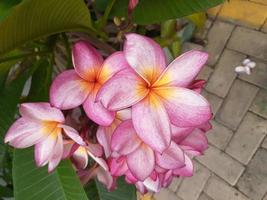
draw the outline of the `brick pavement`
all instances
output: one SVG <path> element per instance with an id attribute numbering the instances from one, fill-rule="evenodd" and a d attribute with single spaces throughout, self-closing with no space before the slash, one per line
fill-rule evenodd
<path id="1" fill-rule="evenodd" d="M 210 146 L 205 155 L 194 160 L 195 164 L 195 176 L 185 179 L 176 179 L 168 189 L 164 189 L 158 194 L 153 196 L 157 200 L 267 200 L 267 21 L 261 17 L 267 18 L 267 10 L 256 14 L 246 21 L 242 20 L 241 14 L 233 10 L 232 5 L 226 3 L 219 7 L 213 9 L 209 12 L 213 15 L 207 22 L 208 29 L 205 38 L 207 45 L 202 48 L 193 44 L 186 44 L 185 50 L 194 48 L 203 49 L 209 52 L 211 57 L 207 65 L 198 77 L 208 80 L 203 94 L 211 103 L 214 115 L 212 122 L 213 128 L 208 135 L 209 142 Z M 249 58 L 258 64 L 252 71 L 252 75 L 238 75 L 234 73 L 234 68 L 241 63 L 244 58 Z M 267 7 L 267 0 L 243 0 L 240 8 L 240 12 L 247 13 L 246 6 L 251 6 L 256 11 L 259 5 L 266 6 L 259 9 Z M 233 20 L 225 21 L 227 15 L 232 15 Z M 233 0 L 234 4 L 240 0 Z"/>

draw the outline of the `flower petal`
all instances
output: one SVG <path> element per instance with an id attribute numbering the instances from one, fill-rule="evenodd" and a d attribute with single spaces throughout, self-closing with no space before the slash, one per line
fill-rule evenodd
<path id="1" fill-rule="evenodd" d="M 94 81 L 103 63 L 103 59 L 101 55 L 99 54 L 95 48 L 91 46 L 89 42 L 85 41 L 79 41 L 74 44 L 72 51 L 72 57 L 73 63 L 75 70 L 80 77 L 86 80 L 90 81 Z"/>
<path id="2" fill-rule="evenodd" d="M 48 172 L 52 172 L 60 162 L 62 158 L 63 154 L 63 139 L 61 134 L 60 133 L 57 137 L 57 141 L 55 146 L 54 147 L 53 152 L 49 161 L 48 166 Z"/>
<path id="3" fill-rule="evenodd" d="M 88 164 L 88 155 L 86 150 L 85 147 L 80 146 L 73 154 L 73 159 L 75 166 L 79 169 L 85 169 Z"/>
<path id="4" fill-rule="evenodd" d="M 51 121 L 64 122 L 65 119 L 63 114 L 59 109 L 52 107 L 51 106 L 49 103 L 24 103 L 20 105 L 20 107 L 19 111 L 23 118 L 27 118 L 32 120 Z"/>
<path id="5" fill-rule="evenodd" d="M 191 177 L 193 174 L 193 164 L 190 158 L 185 154 L 185 166 L 181 168 L 176 168 L 178 169 L 173 170 L 173 174 L 178 175 L 182 177 Z"/>
<path id="6" fill-rule="evenodd" d="M 126 162 L 125 157 L 121 157 L 117 158 L 114 158 L 110 159 L 109 163 L 110 173 L 114 176 L 123 176 L 126 172 L 128 169 L 127 163 Z"/>
<path id="7" fill-rule="evenodd" d="M 102 86 L 97 95 L 96 99 L 97 101 L 101 101 L 102 103 L 107 109 L 115 111 L 127 108 L 138 102 L 144 98 L 147 95 L 148 91 L 146 88 L 146 83 L 132 70 L 124 70 L 120 72 L 119 72 L 110 79 Z"/>
<path id="8" fill-rule="evenodd" d="M 190 84 L 188 88 L 195 91 L 196 92 L 200 94 L 202 91 L 206 82 L 205 80 L 196 80 L 194 81 Z"/>
<path id="9" fill-rule="evenodd" d="M 107 127 L 99 126 L 99 127 L 96 134 L 98 143 L 103 147 L 105 155 L 108 158 L 111 154 L 111 149 L 110 145 L 111 141 L 111 136 L 113 132 L 113 128 L 109 127 Z"/>
<path id="10" fill-rule="evenodd" d="M 9 129 L 4 139 L 5 143 L 9 143 L 12 146 L 16 148 L 26 148 L 35 144 L 36 144 L 41 141 L 47 137 L 47 135 L 43 130 L 43 125 L 27 119 L 21 118 L 19 118 L 19 119 L 15 121 Z"/>
<path id="11" fill-rule="evenodd" d="M 35 145 L 35 152 L 34 150 L 35 155 L 35 159 L 37 166 L 41 167 L 47 164 L 50 158 L 52 153 L 54 153 L 54 148 L 57 142 L 57 137 L 53 137 L 55 136 L 51 134 L 43 141 Z"/>
<path id="12" fill-rule="evenodd" d="M 157 176 L 156 180 L 151 179 L 153 178 L 148 177 L 143 183 L 146 188 L 150 191 L 155 192 L 159 192 L 160 188 L 160 181 L 158 177 Z"/>
<path id="13" fill-rule="evenodd" d="M 195 128 L 196 127 L 179 127 L 172 125 L 171 126 L 172 140 L 176 142 L 177 143 L 178 143 L 186 138 Z"/>
<path id="14" fill-rule="evenodd" d="M 114 75 L 120 71 L 127 68 L 131 68 L 130 67 L 124 56 L 123 52 L 122 51 L 118 51 L 109 56 L 104 62 L 100 72 L 99 74 L 98 81 L 102 84 L 103 84 Z"/>
<path id="15" fill-rule="evenodd" d="M 165 150 L 162 154 L 158 153 L 155 153 L 156 161 L 157 164 L 161 167 L 167 169 L 175 169 L 181 167 L 185 165 L 184 160 L 185 162 L 184 154 L 182 150 L 178 145 L 173 142 L 172 141 L 168 149 Z"/>
<path id="16" fill-rule="evenodd" d="M 63 124 L 59 125 L 59 127 L 63 128 L 64 131 L 66 135 L 78 144 L 84 146 L 82 145 L 86 145 L 82 138 L 77 131 L 73 128 L 69 126 L 65 125 L 61 125 Z"/>
<path id="17" fill-rule="evenodd" d="M 105 185 L 108 190 L 110 191 L 115 188 L 116 184 L 116 182 L 114 178 L 113 178 L 109 172 L 100 167 L 101 168 L 98 168 L 97 174 L 97 178 L 101 183 Z"/>
<path id="18" fill-rule="evenodd" d="M 101 102 L 95 102 L 95 97 L 96 95 L 94 91 L 93 93 L 89 94 L 88 98 L 86 100 L 83 104 L 83 107 L 88 117 L 96 123 L 102 126 L 109 126 L 113 121 L 115 117 L 115 112 L 113 111 L 108 110 L 103 106 Z"/>
<path id="19" fill-rule="evenodd" d="M 155 158 L 153 150 L 148 146 L 144 144 L 143 144 L 133 152 L 127 156 L 127 164 L 129 169 L 134 176 L 141 181 L 143 181 L 148 177 L 149 177 L 152 172 L 153 172 L 155 165 Z"/>
<path id="20" fill-rule="evenodd" d="M 54 80 L 51 86 L 50 91 L 50 101 L 52 105 L 61 109 L 71 109 L 77 107 L 83 103 L 93 88 L 93 84 L 90 83 L 83 79 L 78 76 L 74 70 L 67 70 L 57 76 Z"/>
<path id="21" fill-rule="evenodd" d="M 193 50 L 183 54 L 177 58 L 168 66 L 159 79 L 159 80 L 156 81 L 155 86 L 173 86 L 186 87 L 193 81 L 200 71 L 206 62 L 208 58 L 208 54 L 204 52 Z"/>
<path id="22" fill-rule="evenodd" d="M 138 137 L 134 128 L 133 127 L 131 120 L 127 120 L 127 121 L 122 122 L 115 130 L 112 136 L 111 141 L 111 147 L 112 151 L 115 151 L 122 155 L 126 155 L 133 152 L 134 151 L 140 146 L 142 142 Z"/>
<path id="23" fill-rule="evenodd" d="M 109 169 L 107 164 L 106 161 L 102 158 L 96 156 L 92 153 L 89 151 L 87 151 L 87 152 L 91 158 L 95 160 L 102 168 L 108 171 L 108 169 Z"/>
<path id="24" fill-rule="evenodd" d="M 138 103 L 132 107 L 132 116 L 133 124 L 137 134 L 140 138 L 143 141 L 147 144 L 153 149 L 161 153 L 166 149 L 167 149 L 170 144 L 171 140 L 171 136 L 169 119 L 167 113 L 165 109 L 161 103 L 155 95 L 150 95 L 150 96 Z"/>
<path id="25" fill-rule="evenodd" d="M 155 89 L 157 94 L 162 97 L 162 100 L 172 123 L 177 126 L 182 127 L 197 126 L 202 124 L 210 120 L 212 116 L 211 112 L 211 108 L 209 104 L 206 99 L 199 94 L 191 90 L 185 88 L 171 87 L 159 87 L 161 88 Z"/>
<path id="26" fill-rule="evenodd" d="M 126 35 L 126 41 L 124 45 L 124 52 L 126 59 L 132 68 L 136 70 L 136 72 L 142 76 L 147 82 L 152 84 L 153 82 L 157 80 L 157 79 L 166 67 L 166 62 L 164 53 L 160 46 L 155 42 L 151 39 L 147 37 L 132 33 Z"/>
<path id="27" fill-rule="evenodd" d="M 208 147 L 208 141 L 203 131 L 197 128 L 192 132 L 192 133 L 187 136 L 184 140 L 179 143 L 179 145 L 181 145 L 189 147 L 189 149 L 196 151 L 198 151 L 201 155 Z"/>
<path id="28" fill-rule="evenodd" d="M 87 150 L 95 156 L 97 157 L 101 157 L 103 154 L 103 150 L 101 145 L 88 142 L 88 145 L 86 146 Z"/>

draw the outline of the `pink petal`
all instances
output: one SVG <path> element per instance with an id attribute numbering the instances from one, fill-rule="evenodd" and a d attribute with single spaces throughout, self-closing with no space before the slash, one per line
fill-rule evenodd
<path id="1" fill-rule="evenodd" d="M 131 120 L 127 120 L 127 121 L 122 122 L 115 130 L 112 136 L 111 141 L 111 147 L 112 151 L 115 151 L 122 155 L 126 155 L 133 152 L 134 151 L 140 146 L 142 142 L 138 137 L 134 128 L 133 127 Z"/>
<path id="2" fill-rule="evenodd" d="M 98 143 L 103 147 L 105 154 L 106 157 L 109 157 L 111 154 L 111 149 L 110 145 L 111 141 L 111 136 L 113 132 L 113 128 L 109 127 L 107 127 L 99 126 L 99 127 L 96 134 Z"/>
<path id="3" fill-rule="evenodd" d="M 35 155 L 35 159 L 37 166 L 41 167 L 47 164 L 51 156 L 54 152 L 54 148 L 57 142 L 57 138 L 53 135 L 51 134 L 43 141 L 35 145 L 35 152 L 34 150 Z"/>
<path id="4" fill-rule="evenodd" d="M 103 150 L 101 145 L 97 144 L 95 144 L 88 142 L 88 145 L 86 146 L 87 150 L 95 156 L 97 157 L 101 157 L 103 154 Z"/>
<path id="5" fill-rule="evenodd" d="M 9 143 L 12 146 L 16 148 L 26 148 L 35 144 L 43 140 L 47 137 L 47 135 L 43 130 L 43 125 L 34 121 L 22 118 L 19 118 L 19 119 L 15 121 L 9 129 L 4 139 L 5 143 Z"/>
<path id="6" fill-rule="evenodd" d="M 208 141 L 206 137 L 203 132 L 199 129 L 197 128 L 182 141 L 178 144 L 180 145 L 187 146 L 191 149 L 200 152 L 202 154 L 208 147 Z"/>
<path id="7" fill-rule="evenodd" d="M 63 148 L 63 154 L 62 158 L 64 159 L 69 158 L 78 148 L 80 146 L 73 141 L 71 140 L 64 140 L 63 145 L 64 143 Z"/>
<path id="8" fill-rule="evenodd" d="M 185 154 L 185 165 L 184 167 L 173 170 L 173 173 L 176 175 L 178 175 L 182 177 L 191 177 L 193 174 L 193 164 L 190 158 Z"/>
<path id="9" fill-rule="evenodd" d="M 64 122 L 65 119 L 63 114 L 59 109 L 52 107 L 51 106 L 49 103 L 24 103 L 20 105 L 19 111 L 23 118 L 27 118 L 33 120 L 49 121 Z"/>
<path id="10" fill-rule="evenodd" d="M 96 123 L 102 126 L 109 126 L 113 121 L 115 117 L 115 113 L 116 112 L 107 110 L 102 104 L 101 102 L 95 102 L 95 92 L 91 93 L 83 104 L 84 111 L 85 111 L 88 117 Z"/>
<path id="11" fill-rule="evenodd" d="M 135 185 L 137 189 L 140 193 L 144 195 L 144 194 L 148 192 L 146 188 L 142 182 L 139 181 L 135 183 Z"/>
<path id="12" fill-rule="evenodd" d="M 125 181 L 130 184 L 133 184 L 137 182 L 139 180 L 135 177 L 134 176 L 130 170 L 127 170 L 125 174 Z"/>
<path id="13" fill-rule="evenodd" d="M 110 173 L 114 176 L 118 176 L 116 177 L 124 175 L 128 169 L 127 163 L 126 162 L 125 157 L 121 157 L 119 158 L 114 158 L 110 159 L 109 165 L 110 171 Z"/>
<path id="14" fill-rule="evenodd" d="M 122 121 L 126 120 L 131 119 L 131 109 L 127 108 L 129 109 L 124 109 L 117 112 L 116 114 L 116 118 L 121 121 Z"/>
<path id="15" fill-rule="evenodd" d="M 170 144 L 171 138 L 170 125 L 168 116 L 166 110 L 156 96 L 150 95 L 149 97 L 143 100 L 132 107 L 132 114 L 133 124 L 137 134 L 140 138 L 143 141 L 147 144 L 154 150 L 159 152 L 163 152 L 166 148 L 167 149 Z"/>
<path id="16" fill-rule="evenodd" d="M 171 122 L 175 125 L 179 127 L 183 127 L 196 126 L 200 125 L 210 120 L 212 116 L 211 112 L 211 108 L 209 104 L 206 99 L 199 94 L 191 90 L 185 88 L 171 87 L 162 87 L 154 90 L 158 95 L 162 97 L 162 100 L 170 118 Z"/>
<path id="17" fill-rule="evenodd" d="M 119 51 L 118 51 L 109 56 L 104 62 L 100 72 L 99 74 L 98 81 L 102 84 L 103 84 L 114 75 L 120 71 L 127 68 L 131 68 L 130 67 L 125 58 L 123 52 Z"/>
<path id="18" fill-rule="evenodd" d="M 102 158 L 96 156 L 92 153 L 89 151 L 87 151 L 87 152 L 92 159 L 96 161 L 96 163 L 98 163 L 103 169 L 108 170 L 109 169 L 107 164 L 105 160 Z"/>
<path id="19" fill-rule="evenodd" d="M 184 162 L 185 161 L 184 154 L 180 147 L 176 144 L 173 142 L 172 141 L 168 149 L 165 150 L 162 154 L 156 153 L 155 152 L 156 162 L 160 167 L 167 169 L 175 169 L 181 167 L 185 165 Z"/>
<path id="20" fill-rule="evenodd" d="M 166 62 L 165 57 L 163 51 L 159 45 L 151 39 L 147 37 L 139 35 L 134 33 L 131 33 L 126 35 L 126 41 L 124 44 L 124 52 L 126 59 L 132 68 L 146 80 L 150 83 L 152 84 L 153 82 L 157 80 L 157 79 L 166 67 Z"/>
<path id="21" fill-rule="evenodd" d="M 171 124 L 171 128 L 172 140 L 176 142 L 177 143 L 178 143 L 186 138 L 195 128 L 196 127 L 179 127 L 172 125 Z"/>
<path id="22" fill-rule="evenodd" d="M 96 49 L 89 44 L 89 42 L 85 41 L 79 41 L 74 44 L 72 51 L 72 58 L 74 67 L 78 75 L 82 78 L 89 81 L 94 81 L 103 63 L 103 59 L 101 55 L 98 53 Z"/>
<path id="23" fill-rule="evenodd" d="M 124 70 L 120 72 L 119 72 L 110 79 L 102 86 L 97 95 L 96 99 L 97 101 L 101 101 L 104 106 L 110 110 L 114 110 L 115 111 L 130 107 L 141 100 L 147 95 L 148 91 L 146 88 L 146 83 L 138 76 L 136 74 L 133 70 Z"/>
<path id="24" fill-rule="evenodd" d="M 196 92 L 200 94 L 202 91 L 206 82 L 205 80 L 196 80 L 194 81 L 190 84 L 188 88 L 195 91 Z"/>
<path id="25" fill-rule="evenodd" d="M 82 145 L 86 145 L 85 143 L 77 131 L 73 128 L 69 126 L 65 125 L 61 125 L 63 124 L 59 125 L 59 127 L 63 128 L 64 131 L 66 135 L 78 144 L 84 146 Z"/>
<path id="26" fill-rule="evenodd" d="M 71 109 L 80 106 L 86 99 L 89 94 L 92 90 L 94 85 L 90 83 L 83 79 L 78 76 L 74 70 L 67 70 L 57 76 L 54 80 L 50 88 L 50 101 L 52 105 L 61 109 Z"/>
<path id="27" fill-rule="evenodd" d="M 131 12 L 137 5 L 139 1 L 140 0 L 129 0 L 128 8 L 128 12 Z"/>
<path id="28" fill-rule="evenodd" d="M 143 181 L 148 177 L 149 177 L 152 172 L 153 172 L 155 164 L 155 158 L 153 150 L 149 147 L 147 145 L 143 144 L 133 152 L 127 156 L 127 164 L 129 169 L 134 176 L 141 181 Z"/>
<path id="29" fill-rule="evenodd" d="M 80 146 L 74 153 L 73 155 L 73 159 L 75 166 L 79 169 L 85 169 L 87 167 L 88 163 L 88 155 L 86 150 L 85 147 Z"/>
<path id="30" fill-rule="evenodd" d="M 173 86 L 186 87 L 193 81 L 200 71 L 206 62 L 208 58 L 208 54 L 200 51 L 193 50 L 183 54 L 174 60 L 166 69 L 159 79 L 155 84 L 157 86 Z"/>
<path id="31" fill-rule="evenodd" d="M 63 139 L 61 134 L 60 133 L 57 137 L 57 141 L 55 146 L 54 147 L 53 152 L 49 161 L 48 166 L 48 171 L 51 172 L 53 171 L 60 162 L 62 158 L 63 154 Z"/>

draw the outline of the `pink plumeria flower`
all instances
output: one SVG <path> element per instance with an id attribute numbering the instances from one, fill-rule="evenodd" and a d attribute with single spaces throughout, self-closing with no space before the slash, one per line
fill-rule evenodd
<path id="1" fill-rule="evenodd" d="M 128 67 L 128 64 L 125 59 L 122 52 L 116 52 L 110 56 L 104 61 L 101 55 L 86 41 L 80 41 L 74 44 L 72 52 L 73 63 L 75 70 L 69 70 L 65 71 L 58 76 L 56 78 L 53 82 L 50 91 L 50 100 L 52 105 L 63 110 L 67 109 L 71 109 L 82 105 L 88 117 L 99 125 L 105 126 L 109 126 L 115 118 L 115 111 L 110 111 L 103 107 L 101 103 L 95 101 L 96 94 L 101 86 L 116 73 L 126 67 Z"/>
<path id="2" fill-rule="evenodd" d="M 129 109 L 125 109 L 117 112 L 114 120 L 110 126 L 99 126 L 96 134 L 99 144 L 103 147 L 105 154 L 106 158 L 108 158 L 111 154 L 112 153 L 110 145 L 111 143 L 111 138 L 113 133 L 116 128 L 121 122 L 126 120 L 131 119 L 131 110 Z"/>
<path id="3" fill-rule="evenodd" d="M 191 84 L 207 60 L 208 54 L 198 51 L 191 51 L 184 54 L 177 58 L 166 68 L 166 61 L 162 50 L 159 45 L 149 38 L 139 35 L 131 33 L 126 36 L 126 41 L 124 47 L 124 55 L 127 61 L 130 65 L 132 69 L 123 70 L 115 75 L 102 86 L 97 95 L 97 100 L 101 101 L 106 108 L 112 111 L 120 110 L 132 106 L 132 116 L 133 124 L 138 136 L 153 149 L 161 153 L 168 148 L 171 142 L 171 123 L 179 127 L 192 127 L 197 126 L 206 122 L 211 118 L 211 109 L 207 100 L 198 93 L 188 88 Z"/>
<path id="4" fill-rule="evenodd" d="M 20 107 L 19 111 L 22 117 L 15 121 L 8 131 L 5 137 L 5 142 L 16 148 L 26 148 L 35 145 L 35 159 L 37 166 L 41 167 L 48 163 L 48 171 L 51 172 L 59 163 L 62 158 L 63 154 L 63 133 L 74 141 L 80 145 L 85 145 L 82 139 L 79 135 L 77 131 L 71 127 L 64 125 L 65 118 L 62 112 L 58 108 L 51 107 L 49 103 L 23 103 Z"/>
<path id="5" fill-rule="evenodd" d="M 167 169 L 174 169 L 179 168 L 184 166 L 184 154 L 181 148 L 175 143 L 171 142 L 168 148 L 161 154 L 151 148 L 142 141 L 138 136 L 134 128 L 131 120 L 126 120 L 119 125 L 114 132 L 112 136 L 111 143 L 111 149 L 119 155 L 121 156 L 125 156 L 128 168 L 135 178 L 141 181 L 143 181 L 150 176 L 154 169 L 156 165 L 158 165 Z"/>
<path id="6" fill-rule="evenodd" d="M 90 157 L 105 170 L 108 171 L 108 166 L 105 160 L 102 158 L 103 154 L 103 150 L 101 146 L 102 145 L 96 144 L 91 143 L 87 141 L 86 140 L 86 145 L 81 146 L 70 140 L 66 141 L 64 141 L 64 151 L 63 158 L 71 157 L 74 165 L 75 166 L 77 170 L 86 168 L 88 164 L 89 158 Z"/>

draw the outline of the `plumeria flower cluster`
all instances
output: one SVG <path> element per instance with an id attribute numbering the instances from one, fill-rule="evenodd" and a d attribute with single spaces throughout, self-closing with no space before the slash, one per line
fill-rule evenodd
<path id="1" fill-rule="evenodd" d="M 193 168 L 192 157 L 201 155 L 208 147 L 206 132 L 211 128 L 209 121 L 212 117 L 210 105 L 205 98 L 199 95 L 206 81 L 195 79 L 207 60 L 208 57 L 206 53 L 194 50 L 186 53 L 177 58 L 167 66 L 164 54 L 159 45 L 149 38 L 134 33 L 126 34 L 126 39 L 123 50 L 112 54 L 104 60 L 100 53 L 86 41 L 79 41 L 74 44 L 72 51 L 73 65 L 74 69 L 65 71 L 55 78 L 50 89 L 50 103 L 25 103 L 20 106 L 20 117 L 10 128 L 4 140 L 16 148 L 24 148 L 35 145 L 35 159 L 38 166 L 48 165 L 49 172 L 53 170 L 62 159 L 70 158 L 79 177 L 84 184 L 94 177 L 106 185 L 109 190 L 116 188 L 116 177 L 124 176 L 127 182 L 135 185 L 142 194 L 148 191 L 158 192 L 162 187 L 167 187 L 174 177 L 188 177 L 193 175 Z"/>

